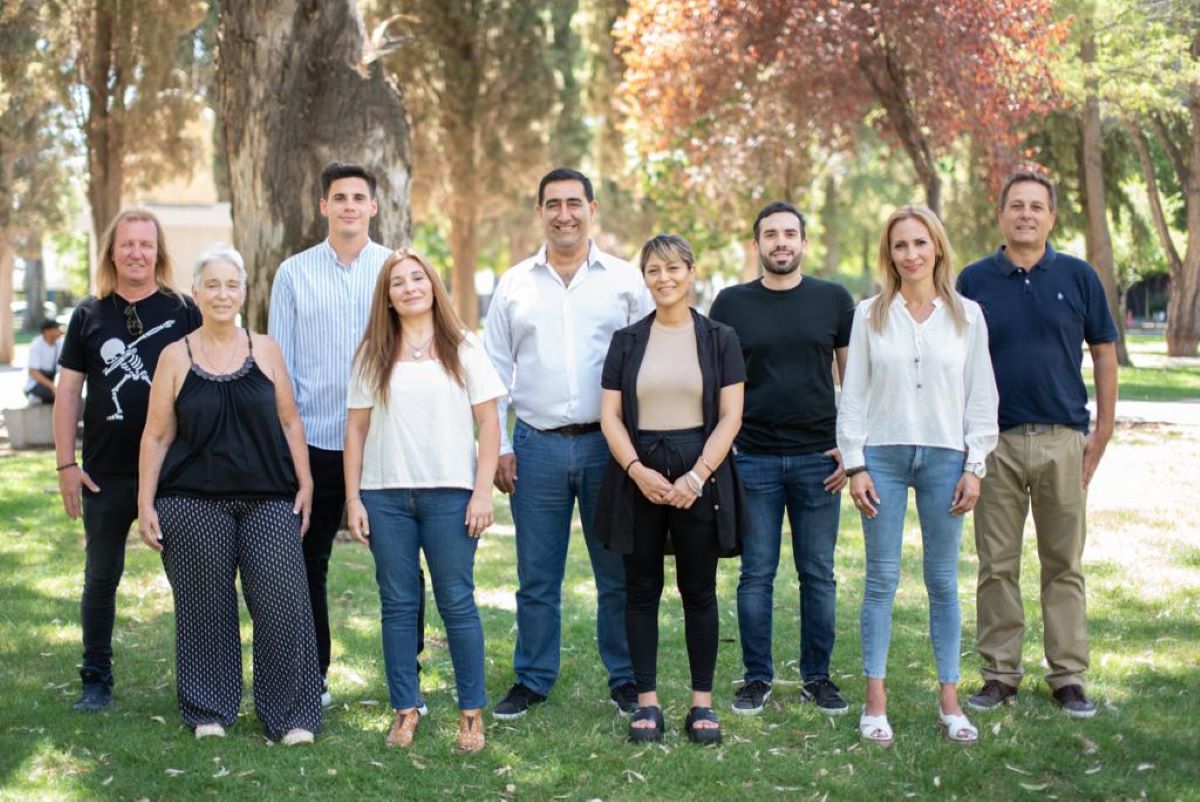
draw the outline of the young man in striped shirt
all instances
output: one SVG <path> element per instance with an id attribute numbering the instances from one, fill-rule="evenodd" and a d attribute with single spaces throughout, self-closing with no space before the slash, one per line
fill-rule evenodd
<path id="1" fill-rule="evenodd" d="M 268 333 L 279 343 L 288 369 L 306 434 L 314 483 L 314 496 L 309 529 L 304 539 L 305 563 L 322 675 L 326 677 L 330 663 L 331 647 L 326 581 L 333 542 L 341 522 L 345 503 L 342 455 L 347 412 L 347 392 L 353 354 L 365 330 L 375 280 L 391 249 L 370 240 L 369 224 L 378 211 L 375 176 L 361 165 L 332 162 L 321 173 L 320 213 L 328 223 L 328 236 L 322 242 L 283 261 L 275 275 L 269 311 Z M 418 653 L 423 645 L 424 599 L 422 576 L 421 604 L 418 616 Z M 323 687 L 322 702 L 326 707 L 333 701 L 327 685 Z"/>

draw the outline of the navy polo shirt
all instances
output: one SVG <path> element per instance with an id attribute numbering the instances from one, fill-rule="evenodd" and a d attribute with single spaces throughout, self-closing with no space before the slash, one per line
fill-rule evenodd
<path id="1" fill-rule="evenodd" d="M 1007 258 L 1003 246 L 995 253 L 971 264 L 961 272 L 956 286 L 961 295 L 980 303 L 988 325 L 990 351 L 999 395 L 999 424 L 1001 431 L 1023 423 L 1061 424 L 1086 432 L 1089 424 L 1086 388 L 1081 375 L 1082 343 L 1095 344 L 1116 341 L 1117 333 L 1099 278 L 1090 264 L 1076 257 L 1058 253 L 1048 243 L 1042 259 L 1029 271 L 1018 267 Z"/>

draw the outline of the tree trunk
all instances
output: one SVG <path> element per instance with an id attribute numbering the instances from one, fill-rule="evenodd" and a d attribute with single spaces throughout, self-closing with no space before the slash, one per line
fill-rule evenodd
<path id="1" fill-rule="evenodd" d="M 740 279 L 743 283 L 755 280 L 761 276 L 761 264 L 757 251 L 754 246 L 753 240 L 742 240 L 743 260 L 740 273 Z"/>
<path id="2" fill-rule="evenodd" d="M 840 209 L 837 200 L 837 188 L 836 181 L 833 175 L 828 175 L 825 182 L 824 201 L 822 211 L 822 243 L 824 247 L 823 267 L 820 272 L 823 277 L 831 277 L 836 274 L 840 261 L 839 243 L 841 231 Z"/>
<path id="3" fill-rule="evenodd" d="M 246 261 L 250 282 L 245 316 L 252 329 L 265 331 L 272 278 L 281 260 L 326 238 L 328 225 L 319 213 L 320 171 L 328 161 L 359 162 L 378 176 L 379 215 L 372 225 L 372 238 L 393 249 L 408 244 L 411 234 L 409 195 L 411 164 L 408 123 L 400 91 L 388 81 L 379 61 L 363 64 L 364 29 L 354 0 L 245 0 L 222 4 L 219 25 L 218 94 L 230 184 L 235 241 Z"/>
<path id="4" fill-rule="evenodd" d="M 1086 221 L 1085 238 L 1088 261 L 1097 273 L 1104 289 L 1108 306 L 1116 324 L 1118 335 L 1116 347 L 1118 361 L 1121 366 L 1132 367 L 1125 343 L 1125 322 L 1120 290 L 1116 281 L 1113 248 L 1108 222 L 1103 169 L 1103 141 L 1098 93 L 1098 81 L 1094 72 L 1090 70 L 1085 80 L 1085 100 L 1081 122 L 1082 132 L 1080 157 L 1081 192 Z M 1085 24 L 1090 25 L 1080 47 L 1080 57 L 1087 70 L 1096 63 L 1096 44 L 1089 20 Z"/>
<path id="5" fill-rule="evenodd" d="M 44 270 L 44 263 L 41 257 L 40 248 L 37 258 L 26 260 L 25 266 L 24 293 L 27 305 L 22 327 L 25 332 L 36 333 L 40 331 L 40 324 L 44 317 L 43 306 L 46 298 Z M 34 242 L 40 246 L 40 239 Z"/>
<path id="6" fill-rule="evenodd" d="M 1192 80 L 1189 89 L 1190 138 L 1186 168 L 1180 177 L 1185 199 L 1185 216 L 1187 228 L 1187 246 L 1181 262 L 1178 276 L 1172 275 L 1171 295 L 1168 306 L 1168 324 L 1166 336 L 1169 356 L 1196 356 L 1200 337 L 1200 80 Z M 1193 45 L 1193 60 L 1200 56 L 1200 32 Z"/>
<path id="7" fill-rule="evenodd" d="M 13 272 L 15 257 L 11 229 L 1 229 L 0 234 L 0 365 L 11 365 L 14 357 L 13 317 L 11 305 L 13 298 Z"/>
<path id="8" fill-rule="evenodd" d="M 124 90 L 129 76 L 114 75 L 114 42 L 121 41 L 114 27 L 118 23 L 117 12 L 106 3 L 95 3 L 92 8 L 91 42 L 84 45 L 90 50 L 85 81 L 88 98 L 88 111 L 84 126 L 88 160 L 88 182 L 87 191 L 93 229 L 93 251 L 98 247 L 101 235 L 113 218 L 119 213 L 124 185 L 124 145 L 123 110 L 125 101 Z M 119 87 L 122 91 L 112 92 L 111 85 Z"/>
<path id="9" fill-rule="evenodd" d="M 453 304 L 464 325 L 472 331 L 478 327 L 478 299 L 474 284 L 478 255 L 478 241 L 479 213 L 478 198 L 473 194 L 479 187 L 472 181 L 466 185 L 453 173 L 450 177 L 451 195 L 449 200 L 450 246 L 452 261 L 451 285 L 450 290 Z"/>

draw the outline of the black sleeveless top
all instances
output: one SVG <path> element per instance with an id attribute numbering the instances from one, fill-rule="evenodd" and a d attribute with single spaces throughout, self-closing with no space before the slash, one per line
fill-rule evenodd
<path id="1" fill-rule="evenodd" d="M 242 366 L 231 374 L 215 375 L 206 372 L 195 363 L 188 338 L 183 338 L 192 365 L 175 401 L 176 438 L 169 448 L 162 467 L 157 493 L 158 497 L 178 496 L 221 499 L 291 499 L 299 489 L 295 468 L 277 412 L 274 384 L 258 367 L 253 354 L 249 330 L 250 352 Z"/>

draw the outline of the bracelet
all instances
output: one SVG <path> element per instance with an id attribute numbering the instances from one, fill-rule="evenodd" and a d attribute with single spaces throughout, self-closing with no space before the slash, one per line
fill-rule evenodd
<path id="1" fill-rule="evenodd" d="M 79 464 L 75 461 L 70 462 L 56 467 L 56 471 L 61 472 L 61 471 L 71 467 L 75 467 Z"/>
<path id="2" fill-rule="evenodd" d="M 864 465 L 851 468 L 845 470 L 845 474 L 848 478 L 860 473 L 867 471 L 867 467 Z"/>
<path id="3" fill-rule="evenodd" d="M 635 464 L 640 463 L 640 458 L 635 456 L 623 469 L 624 473 L 628 474 L 631 467 Z"/>
<path id="4" fill-rule="evenodd" d="M 358 496 L 353 496 L 355 497 L 349 497 L 345 500 L 347 504 L 352 501 L 360 501 L 362 497 Z"/>
<path id="5" fill-rule="evenodd" d="M 703 483 L 695 472 L 694 470 L 689 470 L 687 474 L 685 474 L 687 480 L 693 491 L 700 497 L 703 493 Z"/>
<path id="6" fill-rule="evenodd" d="M 713 468 L 705 458 L 702 452 L 699 457 L 699 461 L 708 469 L 711 474 L 715 473 L 715 468 Z"/>

